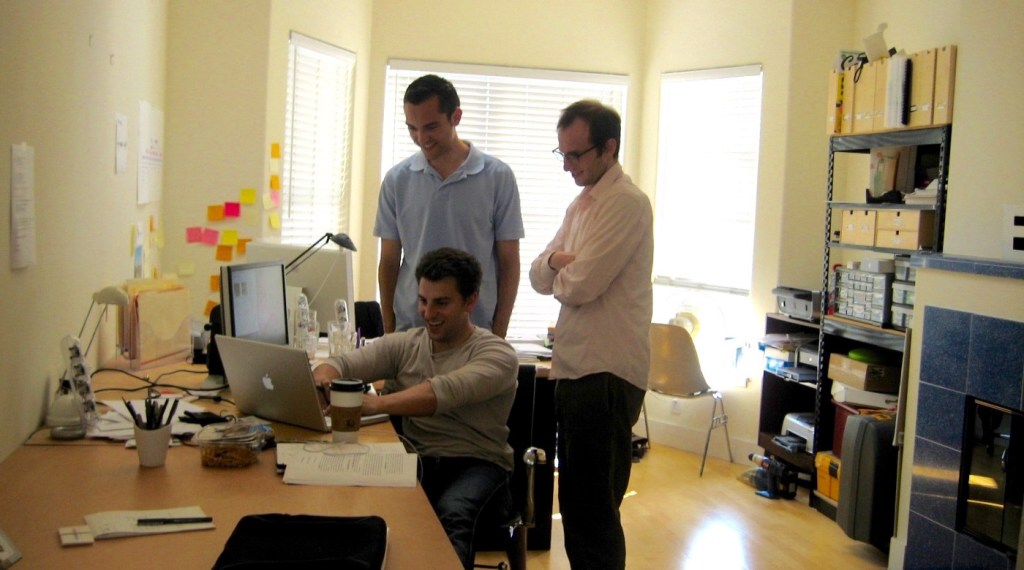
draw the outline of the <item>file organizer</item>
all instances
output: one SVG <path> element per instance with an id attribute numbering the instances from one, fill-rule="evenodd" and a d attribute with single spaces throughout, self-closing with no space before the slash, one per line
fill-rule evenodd
<path id="1" fill-rule="evenodd" d="M 122 357 L 126 359 L 133 370 L 161 364 L 169 360 L 185 357 L 191 350 L 190 297 L 188 289 L 176 280 L 160 279 L 139 279 L 126 282 L 125 288 L 129 295 L 129 305 L 122 309 L 120 326 Z"/>

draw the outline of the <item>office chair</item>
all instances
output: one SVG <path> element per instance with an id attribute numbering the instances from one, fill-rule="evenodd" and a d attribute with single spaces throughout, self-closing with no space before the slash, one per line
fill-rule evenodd
<path id="1" fill-rule="evenodd" d="M 493 566 L 480 565 L 476 567 L 525 570 L 527 550 L 550 550 L 554 478 L 553 454 L 555 447 L 554 393 L 555 382 L 536 378 L 536 367 L 532 365 L 520 365 L 516 395 L 507 424 L 509 428 L 509 443 L 513 450 L 514 468 L 509 482 L 512 504 L 488 504 L 480 518 L 474 540 L 474 551 L 505 551 L 510 563 Z M 552 461 L 547 461 L 547 455 L 551 455 Z"/>
<path id="2" fill-rule="evenodd" d="M 713 401 L 710 423 L 707 432 L 699 475 L 703 475 L 712 430 L 718 427 L 724 427 L 729 459 L 733 460 L 727 425 L 728 417 L 725 410 L 722 394 L 708 385 L 702 372 L 694 343 L 688 331 L 680 326 L 656 323 L 652 323 L 650 330 L 651 362 L 649 377 L 649 390 L 673 397 L 692 399 L 710 396 Z M 643 408 L 645 427 L 650 441 L 646 408 L 645 404 Z"/>
<path id="3" fill-rule="evenodd" d="M 384 335 L 384 331 L 383 319 L 380 304 L 376 301 L 356 301 L 354 304 L 355 324 L 360 334 L 363 338 L 376 338 Z"/>

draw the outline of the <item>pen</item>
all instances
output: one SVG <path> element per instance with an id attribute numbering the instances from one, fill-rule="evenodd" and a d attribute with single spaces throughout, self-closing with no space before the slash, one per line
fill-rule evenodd
<path id="1" fill-rule="evenodd" d="M 205 517 L 192 517 L 170 518 L 141 518 L 137 520 L 137 524 L 141 526 L 162 525 L 184 524 L 207 523 L 212 522 L 212 517 L 207 516 Z"/>

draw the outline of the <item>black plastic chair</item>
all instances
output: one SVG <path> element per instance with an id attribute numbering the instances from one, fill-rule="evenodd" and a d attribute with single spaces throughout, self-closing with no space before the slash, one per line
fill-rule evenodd
<path id="1" fill-rule="evenodd" d="M 384 335 L 384 328 L 381 307 L 377 301 L 357 301 L 354 303 L 355 319 L 355 324 L 359 332 L 363 338 L 376 338 Z"/>
<path id="2" fill-rule="evenodd" d="M 509 428 L 509 443 L 513 449 L 514 466 L 509 485 L 512 505 L 493 504 L 486 507 L 477 528 L 474 543 L 474 551 L 504 551 L 510 561 L 495 566 L 477 565 L 482 568 L 525 570 L 527 551 L 532 550 L 549 550 L 551 542 L 554 472 L 553 460 L 555 447 L 554 392 L 555 382 L 537 378 L 535 365 L 520 365 L 517 392 L 507 424 Z"/>

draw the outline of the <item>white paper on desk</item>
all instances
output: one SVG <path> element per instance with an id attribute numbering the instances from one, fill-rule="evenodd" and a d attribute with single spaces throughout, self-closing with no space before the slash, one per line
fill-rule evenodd
<path id="1" fill-rule="evenodd" d="M 90 514 L 84 517 L 95 539 L 115 538 L 119 537 L 152 534 L 156 534 L 211 529 L 216 528 L 212 522 L 206 523 L 175 524 L 159 525 L 138 525 L 137 521 L 141 518 L 166 518 L 203 517 L 207 516 L 199 506 L 151 510 L 127 511 L 108 511 Z"/>
<path id="2" fill-rule="evenodd" d="M 352 452 L 328 453 L 319 450 L 311 452 L 309 444 L 292 444 L 293 448 L 285 452 L 284 462 L 287 466 L 282 480 L 289 484 L 355 486 L 400 487 L 414 487 L 416 483 L 417 456 L 406 452 L 400 443 L 392 444 L 363 444 L 351 445 Z M 282 463 L 282 456 L 279 450 L 277 462 Z"/>
<path id="3" fill-rule="evenodd" d="M 134 423 L 128 410 L 123 401 L 119 400 L 104 400 L 100 402 L 108 407 L 109 411 L 101 415 L 95 425 L 89 428 L 86 436 L 94 438 L 103 438 L 124 441 L 134 438 Z M 180 399 L 172 424 L 172 435 L 178 435 L 197 432 L 202 426 L 182 422 L 178 419 L 186 411 L 201 412 L 204 408 Z M 145 410 L 144 400 L 132 400 L 131 402 L 136 411 Z"/>

